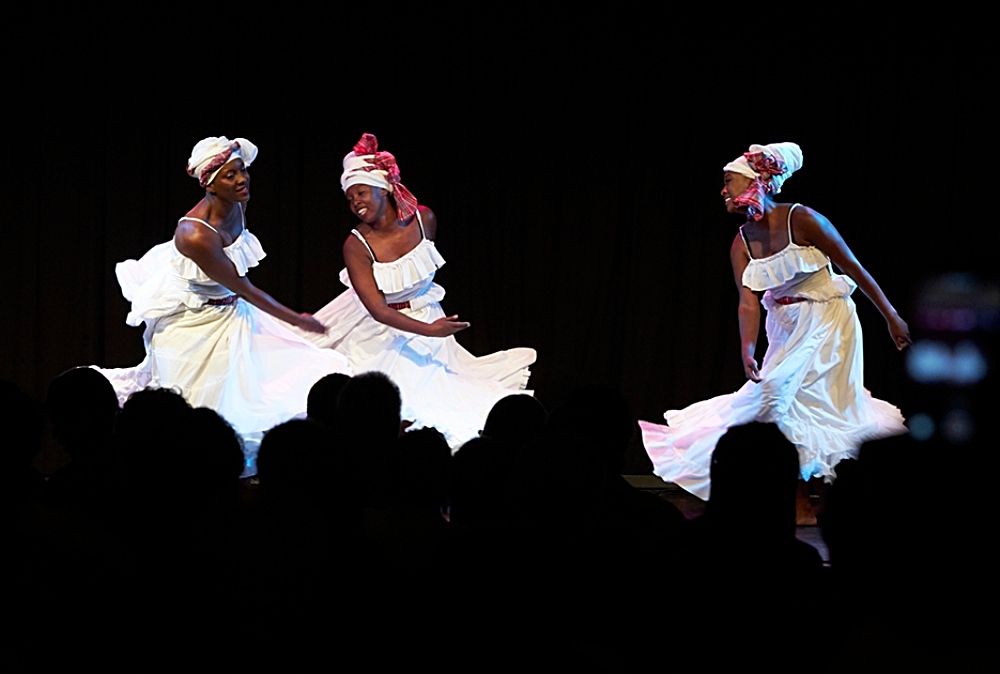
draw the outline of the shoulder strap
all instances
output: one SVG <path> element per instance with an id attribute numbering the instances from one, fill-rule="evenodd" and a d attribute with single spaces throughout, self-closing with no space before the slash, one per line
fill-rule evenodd
<path id="1" fill-rule="evenodd" d="M 373 262 L 377 262 L 377 259 L 373 251 L 362 234 L 358 231 L 356 229 L 352 229 L 351 232 L 354 235 L 363 243 L 368 250 Z"/>
<path id="2" fill-rule="evenodd" d="M 739 232 L 742 239 L 746 248 L 748 255 L 751 260 L 753 259 L 752 253 L 750 251 L 749 244 L 747 240 L 742 226 L 739 228 Z"/>
<path id="3" fill-rule="evenodd" d="M 246 204 L 241 202 L 240 206 L 241 212 L 241 222 L 242 226 L 241 233 L 246 230 L 245 219 L 245 208 Z"/>
<path id="4" fill-rule="evenodd" d="M 789 243 L 793 243 L 792 226 L 792 212 L 801 204 L 795 203 L 789 209 L 787 216 L 787 221 L 788 237 Z"/>
<path id="5" fill-rule="evenodd" d="M 420 231 L 422 240 L 426 238 L 425 232 L 422 223 L 422 219 L 420 213 L 419 206 L 415 212 L 416 217 Z"/>
<path id="6" fill-rule="evenodd" d="M 213 227 L 207 222 L 198 218 L 186 216 L 179 218 L 179 221 L 183 221 L 186 220 L 198 222 L 204 225 L 210 229 L 218 234 L 218 230 Z"/>

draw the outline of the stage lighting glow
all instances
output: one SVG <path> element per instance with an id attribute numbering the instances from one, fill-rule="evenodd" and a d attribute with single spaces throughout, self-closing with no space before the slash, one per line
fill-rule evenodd
<path id="1" fill-rule="evenodd" d="M 933 419 L 930 415 L 923 413 L 912 415 L 907 421 L 907 426 L 911 435 L 915 440 L 924 441 L 931 439 L 935 432 L 935 423 Z"/>

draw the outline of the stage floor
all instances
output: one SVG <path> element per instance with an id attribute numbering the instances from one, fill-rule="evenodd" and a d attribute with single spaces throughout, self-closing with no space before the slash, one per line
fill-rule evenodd
<path id="1" fill-rule="evenodd" d="M 659 477 L 652 475 L 623 475 L 627 482 L 636 488 L 653 493 L 675 505 L 689 520 L 702 514 L 706 503 L 676 485 L 662 481 Z M 829 563 L 829 552 L 818 526 L 796 526 L 796 538 L 816 548 L 825 563 Z"/>

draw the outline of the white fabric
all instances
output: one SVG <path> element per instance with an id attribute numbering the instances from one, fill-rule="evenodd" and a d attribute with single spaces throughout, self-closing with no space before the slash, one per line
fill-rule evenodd
<path id="1" fill-rule="evenodd" d="M 786 165 L 786 171 L 779 175 L 772 176 L 770 181 L 772 187 L 771 194 L 776 194 L 780 193 L 783 182 L 803 166 L 803 157 L 801 149 L 797 144 L 789 142 L 783 142 L 764 145 L 755 144 L 750 146 L 748 153 L 763 153 L 781 160 Z M 745 157 L 741 155 L 724 166 L 723 171 L 738 173 L 752 179 L 759 177 L 759 173 L 752 168 Z"/>
<path id="2" fill-rule="evenodd" d="M 761 383 L 748 382 L 736 392 L 695 403 L 684 409 L 666 411 L 667 426 L 640 421 L 644 446 L 654 465 L 654 473 L 705 500 L 709 498 L 711 456 L 716 444 L 728 428 L 754 421 L 773 422 L 798 449 L 802 479 L 815 476 L 833 479 L 836 465 L 842 458 L 855 457 L 861 442 L 907 432 L 899 408 L 875 398 L 863 386 L 863 350 L 861 329 L 851 295 L 856 286 L 850 278 L 830 273 L 829 261 L 818 249 L 789 243 L 788 247 L 766 258 L 751 260 L 742 279 L 753 290 L 766 290 L 761 302 L 767 311 L 766 322 L 768 345 L 761 368 Z M 786 305 L 774 301 L 785 296 L 804 297 L 808 300 Z"/>
<path id="3" fill-rule="evenodd" d="M 205 138 L 197 143 L 193 148 L 187 164 L 192 173 L 193 177 L 200 180 L 201 170 L 216 156 L 229 148 L 232 142 L 226 136 Z M 226 163 L 240 157 L 248 168 L 257 156 L 258 150 L 256 145 L 244 138 L 235 139 L 241 146 L 233 151 Z M 211 184 L 217 174 L 225 165 L 225 163 L 209 174 L 205 184 Z"/>
<path id="4" fill-rule="evenodd" d="M 723 171 L 736 173 L 752 179 L 759 177 L 759 175 L 749 164 L 745 157 L 741 155 L 741 156 L 728 163 L 723 167 Z"/>
<path id="5" fill-rule="evenodd" d="M 365 167 L 369 166 L 369 160 L 374 159 L 375 155 L 357 155 L 352 151 L 345 156 L 343 162 L 343 172 L 341 178 L 342 190 L 346 192 L 349 187 L 356 184 L 362 184 L 385 189 L 389 192 L 393 192 L 393 185 L 386 180 L 387 171 L 381 169 L 365 170 Z"/>
<path id="6" fill-rule="evenodd" d="M 208 306 L 205 302 L 233 294 L 207 276 L 192 260 L 181 255 L 172 240 L 154 247 L 138 260 L 126 260 L 115 267 L 125 297 L 133 303 L 126 322 L 134 327 L 145 322 L 146 357 L 136 368 L 97 369 L 110 379 L 122 404 L 133 393 L 148 386 L 178 389 L 192 406 L 213 408 L 241 434 L 248 463 L 246 474 L 254 473 L 253 461 L 264 431 L 293 417 L 304 414 L 309 389 L 320 378 L 334 372 L 351 373 L 345 357 L 316 347 L 296 334 L 289 327 L 241 299 L 228 306 Z M 246 230 L 224 251 L 242 277 L 265 256 L 257 238 Z"/>
<path id="7" fill-rule="evenodd" d="M 535 350 L 528 348 L 516 348 L 480 357 L 473 356 L 451 336 L 444 338 L 426 337 L 394 329 L 373 319 L 352 289 L 346 268 L 339 276 L 348 289 L 313 315 L 330 329 L 326 335 L 299 333 L 315 343 L 344 355 L 355 372 L 379 371 L 388 375 L 399 387 L 403 402 L 402 417 L 414 422 L 412 429 L 430 425 L 442 432 L 454 452 L 479 433 L 492 406 L 500 399 L 514 392 L 524 392 L 530 373 L 528 368 L 536 359 Z M 423 239 L 417 246 L 396 261 L 373 263 L 373 274 L 388 303 L 410 302 L 411 307 L 399 310 L 415 320 L 430 323 L 446 315 L 440 305 L 445 289 L 433 282 L 434 274 L 445 262 L 432 240 Z"/>

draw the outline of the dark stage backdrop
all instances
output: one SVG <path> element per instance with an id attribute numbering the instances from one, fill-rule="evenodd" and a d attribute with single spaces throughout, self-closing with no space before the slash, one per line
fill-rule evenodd
<path id="1" fill-rule="evenodd" d="M 985 257 L 995 251 L 996 171 L 986 157 L 995 153 L 996 86 L 988 85 L 987 67 L 971 46 L 944 56 L 920 50 L 916 39 L 879 44 L 879 53 L 864 54 L 841 44 L 752 61 L 712 43 L 698 50 L 589 34 L 509 34 L 502 41 L 474 31 L 389 49 L 359 44 L 346 29 L 260 24 L 199 49 L 167 39 L 122 43 L 82 31 L 32 52 L 15 37 L 3 46 L 8 122 L 2 171 L 3 312 L 0 375 L 39 397 L 56 374 L 74 365 L 129 366 L 142 359 L 141 329 L 124 325 L 127 308 L 114 276 L 114 265 L 170 238 L 176 222 L 203 194 L 183 169 L 192 144 L 208 135 L 245 136 L 259 145 L 247 222 L 269 253 L 251 280 L 291 307 L 313 312 L 340 292 L 341 246 L 353 223 L 339 186 L 342 158 L 364 131 L 374 133 L 400 163 L 403 181 L 439 218 L 438 247 L 448 261 L 437 277 L 448 292 L 444 308 L 473 323 L 457 339 L 476 355 L 514 346 L 533 346 L 539 354 L 532 381 L 539 398 L 551 407 L 576 385 L 593 382 L 621 387 L 639 418 L 659 421 L 664 410 L 737 389 L 744 381 L 737 348 L 736 293 L 727 253 L 740 221 L 725 212 L 720 194 L 723 165 L 753 144 L 792 140 L 804 148 L 805 167 L 787 183 L 781 199 L 805 203 L 828 216 L 905 317 L 923 279 L 956 268 L 992 274 Z M 908 408 L 905 369 L 875 308 L 858 292 L 856 296 L 865 333 L 866 385 L 874 394 Z M 629 459 L 631 472 L 649 470 L 640 449 Z"/>

